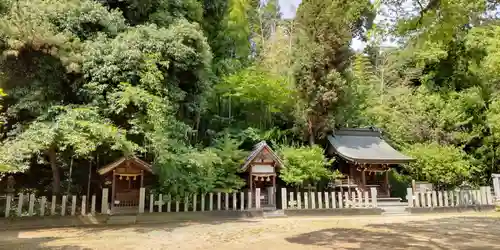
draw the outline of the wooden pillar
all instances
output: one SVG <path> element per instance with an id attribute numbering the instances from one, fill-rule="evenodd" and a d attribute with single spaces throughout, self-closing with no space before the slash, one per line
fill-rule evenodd
<path id="1" fill-rule="evenodd" d="M 386 170 L 385 175 L 385 183 L 384 183 L 386 188 L 386 192 L 387 196 L 390 196 L 390 192 L 389 177 L 389 170 Z"/>
<path id="2" fill-rule="evenodd" d="M 144 182 L 144 170 L 141 170 L 141 176 L 140 174 L 141 178 L 140 183 L 140 188 L 143 188 Z"/>
<path id="3" fill-rule="evenodd" d="M 275 207 L 276 205 L 276 179 L 277 175 L 273 175 L 275 176 L 272 176 L 273 184 L 273 188 L 272 197 L 269 198 L 272 200 L 272 203 Z"/>
<path id="4" fill-rule="evenodd" d="M 115 200 L 115 191 L 116 183 L 115 178 L 116 180 L 115 173 L 117 171 L 113 170 L 112 188 L 112 193 L 111 191 L 112 196 L 111 203 L 111 210 L 113 209 Z"/>
<path id="5" fill-rule="evenodd" d="M 366 169 L 365 167 L 362 171 L 362 180 L 363 190 L 367 189 L 366 188 Z"/>
<path id="6" fill-rule="evenodd" d="M 354 172 L 353 174 L 354 170 L 353 168 L 356 166 L 352 164 L 349 164 L 349 173 L 350 179 L 353 179 L 354 177 Z"/>

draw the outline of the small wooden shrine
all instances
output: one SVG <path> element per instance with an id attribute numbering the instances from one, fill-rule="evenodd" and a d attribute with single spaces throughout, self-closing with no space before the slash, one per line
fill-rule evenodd
<path id="1" fill-rule="evenodd" d="M 241 172 L 245 173 L 249 189 L 254 195 L 256 187 L 261 189 L 261 206 L 276 207 L 276 184 L 279 168 L 283 167 L 283 163 L 266 142 L 262 141 L 254 146 L 254 149 L 247 158 L 241 168 Z"/>
<path id="2" fill-rule="evenodd" d="M 338 130 L 332 135 L 328 136 L 329 145 L 327 153 L 331 156 L 336 156 L 342 160 L 337 164 L 338 170 L 348 178 L 337 181 L 334 186 L 342 188 L 357 188 L 363 191 L 367 191 L 372 187 L 377 188 L 379 196 L 390 196 L 389 171 L 392 167 L 414 161 L 411 157 L 404 155 L 393 148 L 383 139 L 379 130 L 375 128 L 358 128 L 354 129 L 342 129 Z"/>
<path id="3" fill-rule="evenodd" d="M 98 172 L 105 184 L 111 184 L 111 193 L 110 197 L 111 209 L 115 207 L 134 207 L 139 205 L 139 196 L 140 188 L 143 187 L 148 177 L 153 175 L 153 171 L 151 165 L 140 159 L 134 156 L 130 157 L 123 157 L 99 169 Z"/>

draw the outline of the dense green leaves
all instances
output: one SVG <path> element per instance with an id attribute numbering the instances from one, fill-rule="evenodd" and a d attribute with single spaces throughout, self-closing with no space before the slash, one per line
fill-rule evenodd
<path id="1" fill-rule="evenodd" d="M 291 146 L 282 146 L 279 151 L 279 155 L 283 158 L 284 166 L 280 171 L 280 178 L 288 184 L 299 187 L 300 186 L 304 186 L 308 184 L 314 185 L 322 179 L 331 180 L 338 176 L 338 174 L 326 168 L 331 165 L 332 160 L 327 160 L 324 155 L 324 150 L 318 146 L 307 147 L 301 146 L 297 147 Z"/>
<path id="2" fill-rule="evenodd" d="M 416 161 L 408 165 L 407 170 L 415 177 L 419 179 L 426 180 L 441 187 L 446 187 L 459 185 L 468 180 L 471 176 L 471 162 L 469 157 L 461 150 L 452 146 L 445 146 L 434 143 L 428 144 L 414 144 L 405 152 L 416 159 Z"/>
<path id="3" fill-rule="evenodd" d="M 299 186 L 335 177 L 320 147 L 326 134 L 337 127 L 360 127 L 374 125 L 383 129 L 385 138 L 395 147 L 415 157 L 417 161 L 404 168 L 411 178 L 427 180 L 442 186 L 454 186 L 465 180 L 480 184 L 487 183 L 491 173 L 500 171 L 498 146 L 500 142 L 499 43 L 500 38 L 497 2 L 480 0 L 469 1 L 433 0 L 429 1 L 303 0 L 294 19 L 281 21 L 279 1 L 233 0 L 119 0 L 43 0 L 0 0 L 0 86 L 7 95 L 3 96 L 0 160 L 1 171 L 17 171 L 36 166 L 51 167 L 54 193 L 60 188 L 59 174 L 73 157 L 77 169 L 93 159 L 107 163 L 124 154 L 136 154 L 153 163 L 159 178 L 159 190 L 177 195 L 216 190 L 238 190 L 245 184 L 237 174 L 246 150 L 259 140 L 278 141 L 286 145 L 301 145 L 308 140 L 312 147 L 281 146 L 281 153 L 285 162 L 281 178 L 291 185 Z M 366 51 L 356 53 L 351 47 L 354 38 L 368 42 Z M 391 48 L 383 48 L 388 36 L 398 42 Z M 377 23 L 372 26 L 377 10 Z"/>

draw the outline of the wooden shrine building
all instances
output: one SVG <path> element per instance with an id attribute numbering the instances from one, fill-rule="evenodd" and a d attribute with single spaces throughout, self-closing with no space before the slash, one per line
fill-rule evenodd
<path id="1" fill-rule="evenodd" d="M 336 131 L 328 137 L 329 144 L 328 149 L 328 155 L 335 156 L 340 160 L 337 165 L 339 170 L 346 178 L 337 181 L 334 186 L 338 188 L 348 188 L 359 189 L 362 191 L 367 191 L 372 187 L 376 187 L 379 195 L 389 197 L 390 193 L 389 174 L 388 170 L 395 166 L 413 161 L 411 157 L 404 155 L 393 148 L 383 139 L 379 130 L 375 128 L 359 128 L 355 129 L 341 129 Z"/>
<path id="2" fill-rule="evenodd" d="M 261 193 L 260 192 L 261 207 L 276 207 L 276 187 L 279 168 L 283 167 L 283 163 L 266 142 L 262 141 L 254 146 L 254 148 L 241 167 L 240 171 L 244 173 L 244 177 L 246 178 L 249 190 L 255 196 L 255 189 L 260 187 Z"/>
<path id="3" fill-rule="evenodd" d="M 148 181 L 153 174 L 153 171 L 151 165 L 134 156 L 130 157 L 123 157 L 99 169 L 98 172 L 105 184 L 107 183 L 111 184 L 111 192 L 109 201 L 111 205 L 110 207 L 113 212 L 117 208 L 136 208 L 139 204 L 139 200 L 140 188 L 144 186 L 146 181 L 148 183 L 151 181 Z"/>

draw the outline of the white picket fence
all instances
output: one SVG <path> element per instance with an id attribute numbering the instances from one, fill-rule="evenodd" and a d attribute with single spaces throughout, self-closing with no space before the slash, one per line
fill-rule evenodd
<path id="1" fill-rule="evenodd" d="M 194 212 L 215 211 L 230 210 L 235 211 L 239 210 L 240 211 L 256 209 L 260 209 L 261 205 L 261 191 L 258 187 L 253 195 L 251 192 L 230 192 L 232 193 L 223 192 L 200 194 L 194 194 L 181 198 L 174 199 L 171 195 L 165 194 L 149 194 L 149 212 Z M 146 205 L 146 198 L 145 189 L 141 188 L 140 192 L 138 213 L 145 213 Z"/>
<path id="2" fill-rule="evenodd" d="M 413 192 L 412 188 L 407 188 L 407 198 L 409 207 L 463 207 L 470 206 L 493 205 L 493 196 L 491 191 L 491 187 L 487 186 L 483 186 L 476 190 L 461 190 L 439 191 Z"/>
<path id="3" fill-rule="evenodd" d="M 371 188 L 370 192 L 366 191 L 362 192 L 361 191 L 343 192 L 311 192 L 307 191 L 303 192 L 287 192 L 287 188 L 281 188 L 281 202 L 284 204 L 283 209 L 331 209 L 354 208 L 377 208 L 377 192 L 376 188 Z"/>
<path id="4" fill-rule="evenodd" d="M 5 198 L 5 202 L 4 217 L 17 216 L 17 217 L 26 216 L 35 216 L 58 215 L 62 216 L 69 215 L 84 215 L 88 213 L 95 214 L 96 212 L 95 205 L 96 207 L 96 196 L 92 195 L 90 199 L 90 211 L 88 211 L 87 201 L 87 197 L 85 196 L 78 197 L 74 195 L 68 196 L 64 195 L 59 199 L 55 196 L 49 197 L 50 199 L 44 196 L 40 197 L 36 197 L 35 194 L 23 194 L 21 193 L 16 196 L 8 195 Z"/>

